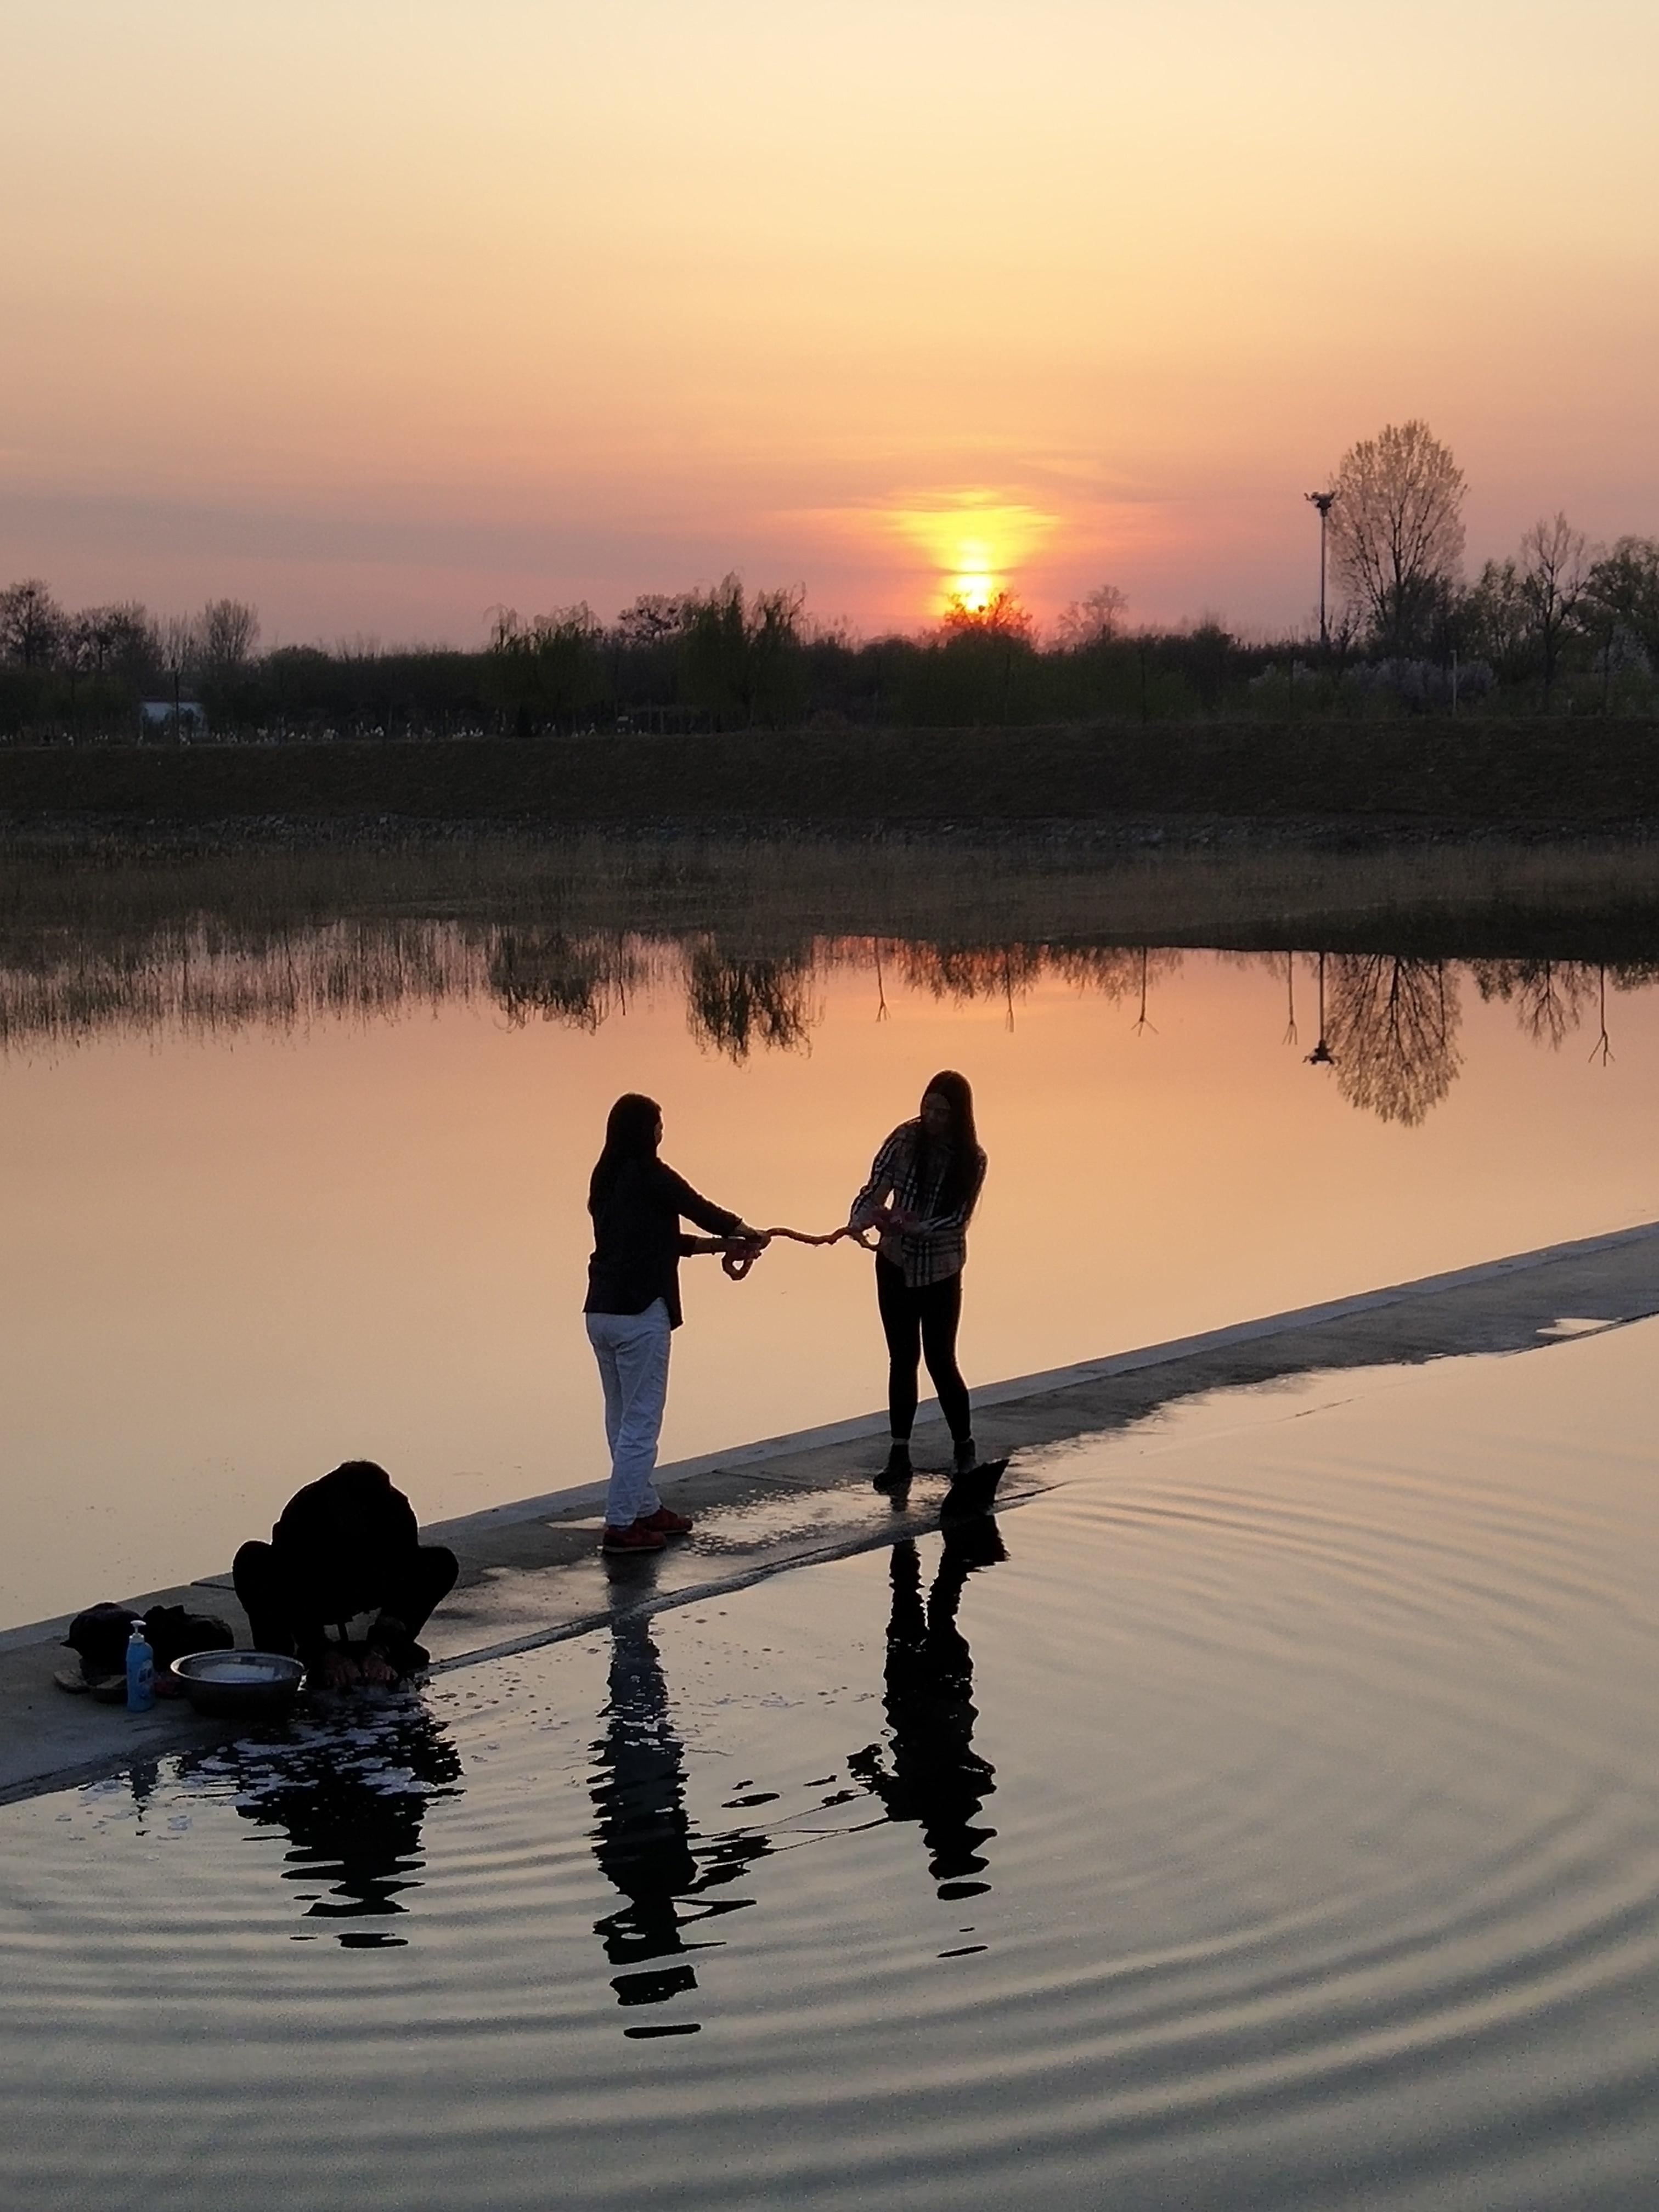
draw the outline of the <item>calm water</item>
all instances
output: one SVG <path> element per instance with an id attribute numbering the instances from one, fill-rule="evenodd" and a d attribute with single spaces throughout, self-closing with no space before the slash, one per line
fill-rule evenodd
<path id="1" fill-rule="evenodd" d="M 706 942 L 482 940 L 456 927 L 298 929 L 254 957 L 203 937 L 120 969 L 76 951 L 46 975 L 3 976 L 0 1196 L 8 1261 L 0 1273 L 0 1492 L 8 1503 L 0 1625 L 220 1569 L 299 1483 L 353 1453 L 382 1460 L 429 1519 L 592 1479 L 603 1470 L 596 1387 L 578 1316 L 587 1243 L 582 1192 L 608 1103 L 629 1087 L 664 1100 L 670 1158 L 701 1188 L 758 1219 L 822 1230 L 841 1221 L 876 1146 L 941 1064 L 970 1073 L 993 1165 L 970 1260 L 963 1352 L 970 1380 L 1024 1373 L 1659 1215 L 1659 998 L 1641 969 L 1331 957 L 1323 981 L 1313 957 L 833 941 L 787 959 L 727 960 Z M 872 1409 L 884 1372 L 864 1258 L 778 1247 L 740 1289 L 691 1267 L 664 1449 L 682 1456 Z"/>
<path id="2" fill-rule="evenodd" d="M 1331 1378 L 1196 1404 L 1153 1428 L 1066 1453 L 1059 1486 L 949 1551 L 935 1535 L 646 1620 L 618 1609 L 610 1634 L 443 1678 L 422 1701 L 0 1812 L 0 2085 L 10 2200 L 40 2212 L 92 2203 L 508 2212 L 514 2206 L 858 2207 L 1390 2208 L 1390 2212 L 1642 2206 L 1659 2179 L 1659 1496 L 1651 1476 L 1659 1323 L 1644 1322 L 1512 1358 Z"/>

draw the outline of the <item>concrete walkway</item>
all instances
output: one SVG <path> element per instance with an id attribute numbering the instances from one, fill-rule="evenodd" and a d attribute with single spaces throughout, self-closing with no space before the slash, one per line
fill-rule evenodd
<path id="1" fill-rule="evenodd" d="M 638 1609 L 650 1613 L 731 1590 L 788 1567 L 872 1547 L 936 1525 L 945 1476 L 920 1474 L 901 1515 L 868 1486 L 885 1451 L 885 1417 L 873 1415 L 663 1468 L 658 1483 L 699 1522 L 693 1539 L 645 1560 L 603 1561 L 596 1551 L 604 1486 L 591 1484 L 429 1527 L 424 1533 L 458 1552 L 461 1583 L 425 1633 L 438 1671 L 468 1665 L 610 1625 L 617 1581 L 638 1589 Z M 1059 1456 L 1041 1448 L 1124 1428 L 1202 1393 L 1251 1389 L 1301 1375 L 1525 1350 L 1559 1338 L 1563 1322 L 1610 1324 L 1659 1313 L 1659 1222 L 975 1390 L 975 1436 L 984 1458 L 1015 1455 L 997 1503 L 1012 1507 L 1064 1477 Z M 68 1617 L 0 1633 L 0 1802 L 93 1778 L 231 1732 L 170 1703 L 139 1717 L 58 1690 L 52 1675 L 74 1656 L 60 1645 Z M 227 1575 L 132 1599 L 136 1612 L 160 1601 L 222 1614 L 249 1640 Z M 918 1421 L 918 1462 L 949 1456 L 934 1407 Z"/>

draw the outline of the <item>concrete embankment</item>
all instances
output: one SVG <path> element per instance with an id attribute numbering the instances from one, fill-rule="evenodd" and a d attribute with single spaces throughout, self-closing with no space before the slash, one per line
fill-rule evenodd
<path id="1" fill-rule="evenodd" d="M 596 1553 L 603 1486 L 588 1484 L 428 1528 L 428 1537 L 452 1545 L 463 1562 L 460 1586 L 426 1632 L 437 1668 L 448 1670 L 609 1626 L 617 1614 L 613 1583 L 621 1579 L 645 1613 L 701 1600 L 790 1567 L 869 1548 L 934 1526 L 946 1485 L 943 1474 L 920 1476 L 901 1515 L 868 1486 L 884 1452 L 885 1419 L 873 1415 L 664 1468 L 658 1480 L 677 1505 L 697 1516 L 696 1535 L 653 1559 L 606 1562 Z M 1659 1313 L 1659 1222 L 983 1388 L 975 1392 L 975 1433 L 984 1457 L 1013 1456 L 998 1504 L 1011 1507 L 1066 1479 L 1065 1455 L 1054 1446 L 1126 1429 L 1200 1395 L 1255 1389 L 1298 1376 L 1526 1350 L 1553 1340 L 1564 1322 L 1607 1326 Z M 52 1678 L 68 1660 L 61 1619 L 0 1633 L 0 1802 L 93 1778 L 228 1732 L 171 1703 L 138 1717 L 62 1692 Z M 131 1600 L 137 1611 L 161 1601 L 223 1614 L 249 1640 L 226 1574 Z M 936 1412 L 927 1407 L 918 1425 L 918 1460 L 946 1457 Z"/>

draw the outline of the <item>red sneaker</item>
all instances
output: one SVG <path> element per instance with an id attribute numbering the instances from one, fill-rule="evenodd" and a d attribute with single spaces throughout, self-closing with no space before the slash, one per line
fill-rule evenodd
<path id="1" fill-rule="evenodd" d="M 655 1553 L 665 1548 L 665 1539 L 663 1534 L 640 1520 L 623 1528 L 609 1524 L 605 1527 L 600 1543 L 601 1551 L 607 1553 Z"/>
<path id="2" fill-rule="evenodd" d="M 636 1519 L 633 1525 L 634 1528 L 654 1532 L 665 1539 L 688 1534 L 695 1525 L 692 1519 L 662 1504 L 654 1513 Z"/>

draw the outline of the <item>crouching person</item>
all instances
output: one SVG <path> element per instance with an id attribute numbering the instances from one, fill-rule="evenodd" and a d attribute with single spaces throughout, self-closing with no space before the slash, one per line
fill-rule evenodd
<path id="1" fill-rule="evenodd" d="M 352 1461 L 300 1490 L 289 1502 L 273 1529 L 271 1541 L 243 1544 L 232 1565 L 235 1593 L 249 1618 L 254 1649 L 300 1657 L 322 1686 L 341 1689 L 360 1680 L 387 1686 L 427 1666 L 429 1656 L 416 1640 L 431 1613 L 454 1585 L 459 1570 L 454 1554 L 444 1547 L 421 1545 L 415 1512 L 383 1468 L 368 1461 Z M 364 1612 L 374 1614 L 364 1648 L 347 1649 L 345 1623 Z M 340 1644 L 331 1643 L 325 1632 L 331 1622 L 339 1627 Z"/>

